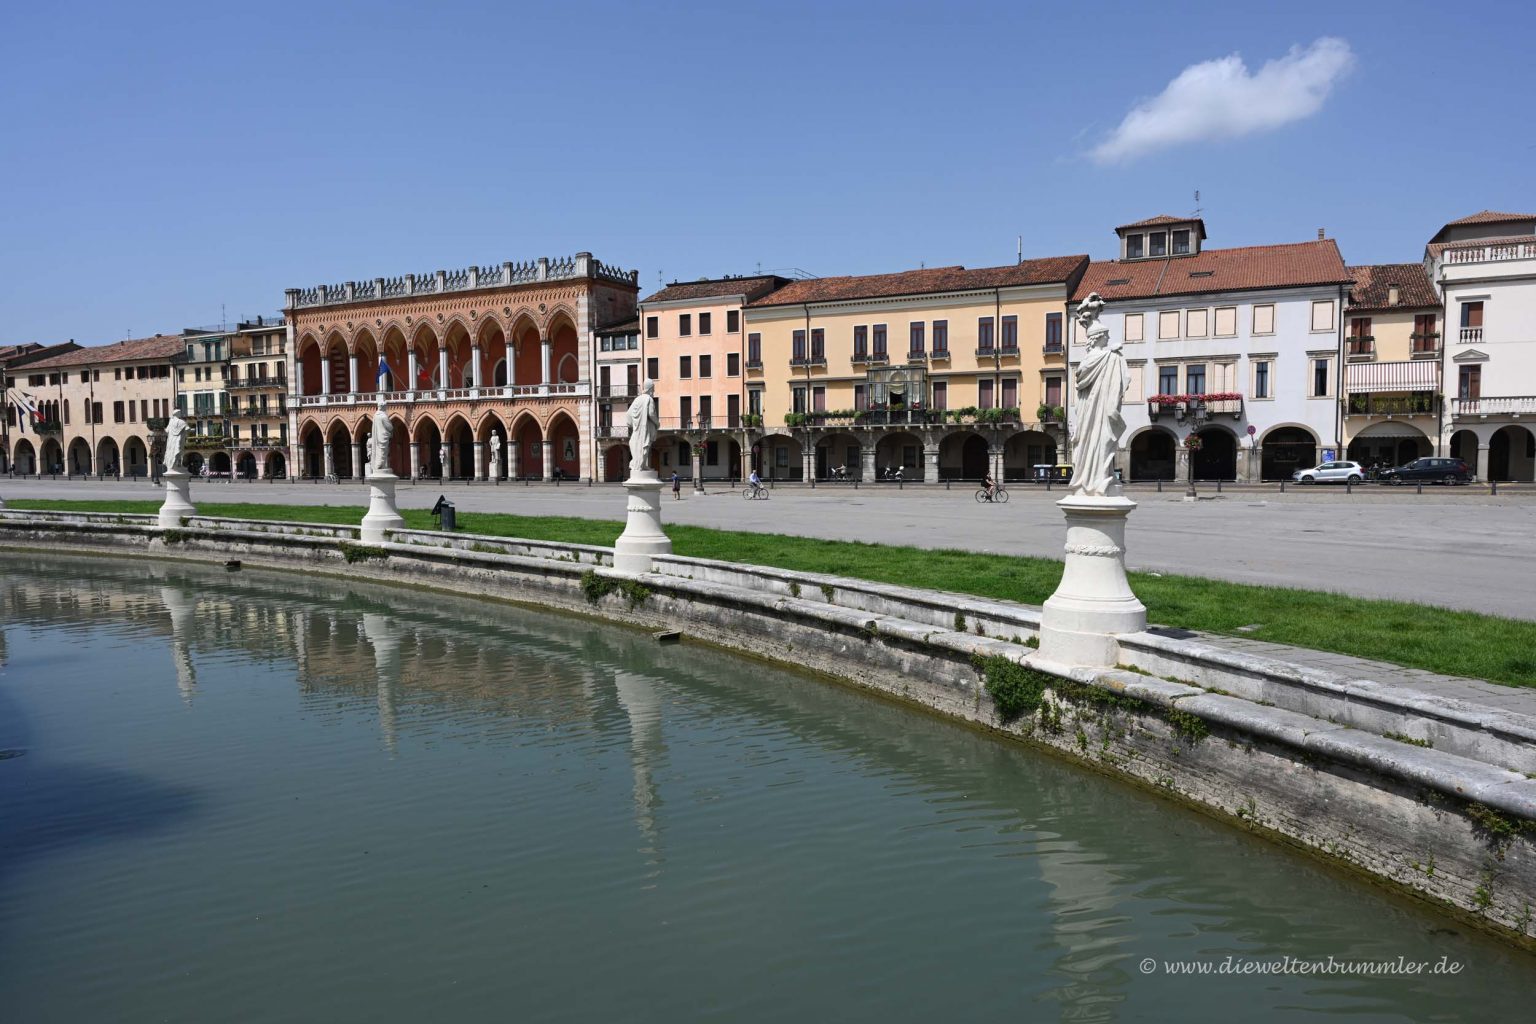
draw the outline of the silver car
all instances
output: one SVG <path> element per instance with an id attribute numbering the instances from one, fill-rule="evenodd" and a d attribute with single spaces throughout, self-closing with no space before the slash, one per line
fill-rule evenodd
<path id="1" fill-rule="evenodd" d="M 1342 483 L 1359 484 L 1365 480 L 1365 471 L 1358 463 L 1350 461 L 1333 461 L 1311 468 L 1295 471 L 1292 478 L 1294 482 L 1302 484 L 1327 483 Z"/>

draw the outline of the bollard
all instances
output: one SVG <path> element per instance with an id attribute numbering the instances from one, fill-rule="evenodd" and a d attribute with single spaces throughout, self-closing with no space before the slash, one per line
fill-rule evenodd
<path id="1" fill-rule="evenodd" d="M 1157 492 L 1162 494 L 1163 489 L 1162 482 L 1160 478 L 1157 482 Z"/>
<path id="2" fill-rule="evenodd" d="M 951 480 L 946 477 L 945 483 L 946 491 L 951 491 Z"/>
<path id="3" fill-rule="evenodd" d="M 904 480 L 899 478 L 898 479 L 898 490 L 904 490 Z"/>
<path id="4" fill-rule="evenodd" d="M 1423 490 L 1423 484 L 1421 480 L 1417 485 L 1416 493 L 1422 496 Z"/>
<path id="5" fill-rule="evenodd" d="M 1280 485 L 1280 489 L 1282 494 L 1286 492 L 1286 481 L 1282 478 Z"/>
<path id="6" fill-rule="evenodd" d="M 1217 493 L 1222 493 L 1222 480 L 1218 478 L 1217 485 Z"/>
<path id="7" fill-rule="evenodd" d="M 1352 494 L 1352 482 L 1347 479 L 1346 482 L 1346 494 L 1348 495 Z"/>
<path id="8" fill-rule="evenodd" d="M 1494 479 L 1490 481 L 1491 485 L 1491 496 L 1496 496 L 1498 493 L 1498 481 Z"/>

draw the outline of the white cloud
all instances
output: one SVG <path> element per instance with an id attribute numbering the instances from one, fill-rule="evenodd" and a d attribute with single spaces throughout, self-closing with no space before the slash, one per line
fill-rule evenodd
<path id="1" fill-rule="evenodd" d="M 1136 105 L 1106 139 L 1091 150 L 1092 157 L 1101 164 L 1124 162 L 1170 146 L 1193 141 L 1227 139 L 1276 128 L 1316 114 L 1334 86 L 1354 65 L 1354 54 L 1343 39 L 1324 36 L 1307 47 L 1294 47 L 1284 57 L 1268 62 L 1252 75 L 1238 53 L 1186 67 L 1159 95 Z"/>

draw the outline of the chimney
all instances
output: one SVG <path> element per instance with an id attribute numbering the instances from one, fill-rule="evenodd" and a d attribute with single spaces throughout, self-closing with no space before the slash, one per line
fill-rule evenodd
<path id="1" fill-rule="evenodd" d="M 1326 238 L 1325 229 L 1320 227 L 1317 232 L 1317 240 L 1323 240 Z"/>
<path id="2" fill-rule="evenodd" d="M 1394 306 L 1400 304 L 1400 292 L 1397 286 L 1389 287 L 1388 302 L 1388 306 Z"/>

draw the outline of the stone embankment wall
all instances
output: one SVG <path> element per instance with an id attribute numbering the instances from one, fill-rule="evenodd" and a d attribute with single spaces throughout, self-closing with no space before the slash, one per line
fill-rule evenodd
<path id="1" fill-rule="evenodd" d="M 355 528 L 190 517 L 182 529 L 157 531 L 150 516 L 0 511 L 0 545 L 11 548 L 83 551 L 138 557 L 223 561 L 409 584 L 591 614 L 646 628 L 680 630 L 692 638 L 813 670 L 1044 747 L 1353 868 L 1518 942 L 1536 947 L 1536 719 L 1148 633 L 1120 637 L 1125 664 L 1110 670 L 1080 670 L 1041 661 L 1033 648 L 1040 610 L 1022 605 L 813 574 L 674 556 L 656 558 L 656 571 L 635 577 L 615 573 L 610 548 L 420 531 L 395 531 L 384 545 L 360 545 Z"/>

